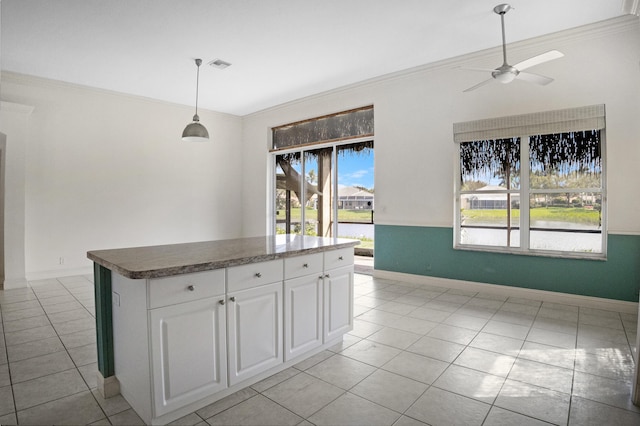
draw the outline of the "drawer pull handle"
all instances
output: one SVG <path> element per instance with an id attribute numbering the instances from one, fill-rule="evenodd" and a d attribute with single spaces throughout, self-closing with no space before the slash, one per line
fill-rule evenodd
<path id="1" fill-rule="evenodd" d="M 320 278 L 318 279 L 322 279 L 325 277 L 322 275 L 318 277 Z"/>
<path id="2" fill-rule="evenodd" d="M 220 299 L 218 303 L 221 305 L 225 305 L 225 301 L 223 298 L 221 301 Z"/>
<path id="3" fill-rule="evenodd" d="M 330 274 L 325 274 L 324 277 L 326 278 L 330 278 Z"/>
<path id="4" fill-rule="evenodd" d="M 308 268 L 309 267 L 307 263 L 304 263 L 303 266 L 303 268 Z"/>
<path id="5" fill-rule="evenodd" d="M 254 277 L 259 278 L 263 275 L 259 272 L 254 275 L 256 276 Z"/>
<path id="6" fill-rule="evenodd" d="M 342 261 L 343 260 L 343 256 L 339 256 L 339 258 L 338 259 Z"/>
<path id="7" fill-rule="evenodd" d="M 235 297 L 230 297 L 230 299 L 228 299 L 232 302 L 235 302 L 236 298 L 235 300 Z"/>
<path id="8" fill-rule="evenodd" d="M 190 291 L 194 291 L 195 289 L 194 285 L 190 285 L 186 288 Z"/>

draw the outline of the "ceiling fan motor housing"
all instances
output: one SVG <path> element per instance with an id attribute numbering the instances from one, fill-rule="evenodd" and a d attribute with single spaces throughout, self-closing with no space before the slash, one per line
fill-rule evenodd
<path id="1" fill-rule="evenodd" d="M 501 66 L 492 72 L 492 77 L 498 81 L 505 84 L 512 81 L 518 76 L 519 72 L 517 69 L 512 66 L 506 64 Z"/>
<path id="2" fill-rule="evenodd" d="M 488 84 L 495 80 L 504 84 L 509 83 L 516 79 L 520 79 L 532 83 L 540 85 L 546 85 L 552 82 L 553 78 L 522 71 L 529 68 L 564 56 L 561 52 L 554 50 L 535 56 L 520 62 L 512 66 L 508 63 L 507 59 L 506 38 L 505 34 L 504 15 L 510 10 L 514 8 L 507 4 L 501 4 L 494 7 L 493 11 L 500 16 L 502 33 L 502 42 L 503 64 L 499 67 L 492 70 L 482 70 L 485 71 L 491 71 L 492 78 L 479 83 L 463 91 L 466 92 L 471 91 Z"/>

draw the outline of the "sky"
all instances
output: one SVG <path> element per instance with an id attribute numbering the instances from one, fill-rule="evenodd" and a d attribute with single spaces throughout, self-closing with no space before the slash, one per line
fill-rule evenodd
<path id="1" fill-rule="evenodd" d="M 338 184 L 344 186 L 361 186 L 370 189 L 374 188 L 374 157 L 373 150 L 366 150 L 366 152 L 362 152 L 357 155 L 340 155 L 338 159 Z"/>
<path id="2" fill-rule="evenodd" d="M 365 150 L 358 153 L 344 151 L 338 157 L 338 185 L 342 187 L 358 186 L 370 189 L 374 189 L 374 155 L 373 150 Z M 307 176 L 312 169 L 317 176 L 317 165 L 315 160 L 311 160 L 305 166 Z M 301 168 L 300 162 L 293 165 L 294 169 L 300 172 Z"/>

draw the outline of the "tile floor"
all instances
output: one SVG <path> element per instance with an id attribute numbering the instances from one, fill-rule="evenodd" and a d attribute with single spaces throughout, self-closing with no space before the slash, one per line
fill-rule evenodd
<path id="1" fill-rule="evenodd" d="M 640 425 L 640 408 L 631 405 L 630 398 L 637 319 L 636 315 L 538 301 L 432 287 L 374 278 L 368 275 L 356 274 L 355 327 L 343 343 L 181 419 L 176 424 L 321 425 L 545 425 Z M 0 424 L 142 424 L 139 417 L 120 396 L 104 401 L 95 390 L 96 356 L 92 281 L 89 275 L 30 282 L 31 288 L 0 291 L 2 338 L 0 342 Z"/>

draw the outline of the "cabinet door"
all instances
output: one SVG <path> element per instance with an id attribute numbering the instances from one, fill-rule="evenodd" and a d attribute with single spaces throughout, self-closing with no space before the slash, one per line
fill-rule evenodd
<path id="1" fill-rule="evenodd" d="M 315 274 L 285 281 L 284 288 L 284 310 L 285 314 L 284 327 L 285 351 L 284 356 L 287 361 L 316 347 L 322 345 L 323 340 L 322 329 L 323 325 L 322 320 L 322 277 Z"/>
<path id="2" fill-rule="evenodd" d="M 224 301 L 224 295 L 217 298 L 211 298 L 149 310 L 149 318 L 151 326 L 151 351 L 153 378 L 154 417 L 162 415 L 221 390 L 227 388 L 226 335 L 226 324 L 225 307 L 218 302 Z"/>
<path id="3" fill-rule="evenodd" d="M 353 329 L 353 265 L 327 271 L 324 276 L 324 342 L 326 343 Z"/>
<path id="4" fill-rule="evenodd" d="M 283 343 L 282 281 L 236 292 L 228 293 L 227 314 L 229 349 L 229 384 L 233 385 L 279 364 L 283 362 Z"/>

